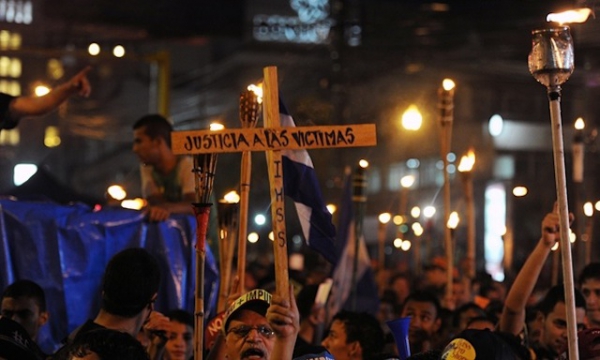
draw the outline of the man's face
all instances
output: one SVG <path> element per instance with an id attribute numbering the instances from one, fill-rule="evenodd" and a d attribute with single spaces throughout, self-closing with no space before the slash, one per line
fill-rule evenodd
<path id="1" fill-rule="evenodd" d="M 544 320 L 544 327 L 542 334 L 541 345 L 558 355 L 567 343 L 567 324 L 566 307 L 564 302 L 558 302 L 550 313 L 548 313 Z M 576 308 L 576 320 L 578 331 L 584 328 L 585 309 L 581 308 Z"/>
<path id="2" fill-rule="evenodd" d="M 193 336 L 193 330 L 191 326 L 175 321 L 170 321 L 170 329 L 167 342 L 165 346 L 170 360 L 188 360 L 192 356 L 193 350 L 192 340 Z"/>
<path id="3" fill-rule="evenodd" d="M 600 279 L 593 278 L 589 278 L 582 283 L 581 287 L 581 291 L 586 301 L 586 314 L 590 323 L 591 327 L 600 327 Z"/>
<path id="4" fill-rule="evenodd" d="M 327 336 L 322 342 L 321 345 L 326 348 L 329 353 L 337 360 L 343 360 L 350 359 L 351 357 L 352 346 L 357 346 L 357 344 L 351 345 L 347 343 L 347 335 L 344 323 L 339 320 L 334 320 L 332 323 Z"/>
<path id="5" fill-rule="evenodd" d="M 153 139 L 149 137 L 146 133 L 146 128 L 147 127 L 143 126 L 137 129 L 134 129 L 133 134 L 133 151 L 138 157 L 140 161 L 144 164 L 153 165 L 156 161 L 159 155 L 159 149 L 160 139 Z"/>
<path id="6" fill-rule="evenodd" d="M 439 328 L 441 321 L 437 316 L 437 311 L 435 305 L 430 302 L 422 302 L 413 300 L 409 300 L 405 305 L 402 312 L 402 317 L 411 317 L 409 329 L 409 342 L 412 344 L 420 344 L 431 337 Z"/>
<path id="7" fill-rule="evenodd" d="M 0 308 L 1 309 L 0 314 L 20 324 L 27 332 L 31 338 L 35 341 L 40 327 L 46 323 L 48 319 L 48 312 L 41 312 L 39 306 L 33 298 L 27 297 L 22 297 L 16 298 L 4 297 L 2 301 Z"/>
<path id="8" fill-rule="evenodd" d="M 256 327 L 262 327 L 271 329 L 265 317 L 253 311 L 242 309 L 236 319 L 230 320 L 227 330 L 227 334 L 225 340 L 228 360 L 240 360 L 244 359 L 261 360 L 270 360 L 275 340 L 272 331 L 270 336 L 265 335 L 258 331 Z M 253 327 L 245 336 L 236 330 Z"/>

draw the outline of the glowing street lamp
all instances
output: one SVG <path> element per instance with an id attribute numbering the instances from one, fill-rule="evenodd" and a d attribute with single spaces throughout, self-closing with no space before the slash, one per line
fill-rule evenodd
<path id="1" fill-rule="evenodd" d="M 416 105 L 412 104 L 405 111 L 402 116 L 402 126 L 407 130 L 415 131 L 420 129 L 423 119 L 421 113 Z"/>

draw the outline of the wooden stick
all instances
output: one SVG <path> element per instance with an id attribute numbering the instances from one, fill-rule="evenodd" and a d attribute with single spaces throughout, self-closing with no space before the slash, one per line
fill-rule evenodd
<path id="1" fill-rule="evenodd" d="M 200 360 L 203 358 L 204 321 L 204 276 L 205 258 L 206 254 L 205 249 L 205 245 L 210 209 L 210 204 L 201 204 L 195 203 L 193 207 L 197 222 L 196 241 L 196 245 L 195 249 L 196 255 L 196 278 L 195 301 L 195 323 L 194 360 Z"/>
<path id="2" fill-rule="evenodd" d="M 238 285 L 241 293 L 245 292 L 246 244 L 248 220 L 248 209 L 250 188 L 252 160 L 250 151 L 243 151 L 241 159 L 240 191 L 238 241 L 238 252 L 237 267 Z M 240 99 L 240 120 L 243 128 L 254 128 L 257 124 L 260 109 L 258 103 L 258 99 L 254 93 L 249 90 L 241 94 Z"/>
<path id="3" fill-rule="evenodd" d="M 231 275 L 232 269 L 231 269 L 235 246 L 236 242 L 238 217 L 238 203 L 233 203 L 219 202 L 217 207 L 219 224 L 219 237 L 220 279 L 219 296 L 218 300 L 217 313 L 226 310 L 227 302 L 230 291 Z"/>
<path id="4" fill-rule="evenodd" d="M 454 88 L 447 90 L 440 88 L 438 93 L 440 102 L 439 106 L 440 110 L 440 122 L 441 126 L 440 143 L 440 152 L 443 162 L 443 167 L 444 189 L 443 195 L 444 203 L 444 242 L 447 264 L 447 278 L 445 298 L 446 306 L 449 306 L 448 302 L 453 298 L 453 274 L 454 270 L 453 265 L 453 245 L 451 229 L 447 225 L 450 216 L 451 204 L 450 184 L 448 170 L 448 160 L 447 156 L 450 150 L 450 146 L 453 120 L 453 104 Z"/>
<path id="5" fill-rule="evenodd" d="M 274 248 L 276 293 L 286 299 L 289 299 L 289 284 L 288 265 L 287 242 L 285 223 L 285 212 L 283 178 L 282 159 L 281 151 L 277 150 L 268 150 L 266 154 L 270 184 L 272 222 L 274 238 L 273 244 Z M 272 66 L 264 68 L 264 114 L 265 128 L 276 128 L 280 126 L 277 68 Z"/>
<path id="6" fill-rule="evenodd" d="M 567 321 L 568 349 L 569 359 L 579 359 L 577 336 L 577 324 L 575 308 L 574 283 L 573 276 L 573 267 L 569 234 L 570 227 L 567 192 L 562 123 L 560 108 L 560 86 L 548 87 L 548 94 L 550 102 L 550 110 L 552 130 L 553 152 L 555 171 L 555 175 L 558 204 L 560 227 L 560 242 L 565 298 Z"/>

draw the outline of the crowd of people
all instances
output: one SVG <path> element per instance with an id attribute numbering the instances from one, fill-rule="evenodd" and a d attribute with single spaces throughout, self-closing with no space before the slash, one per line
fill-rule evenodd
<path id="1" fill-rule="evenodd" d="M 445 290 L 447 278 L 445 264 L 432 261 L 417 276 L 409 270 L 401 272 L 382 269 L 377 270 L 379 308 L 343 310 L 335 314 L 327 314 L 323 303 L 315 301 L 319 286 L 328 274 L 306 274 L 288 289 L 273 289 L 273 267 L 247 268 L 252 280 L 245 281 L 246 289 L 238 289 L 236 281 L 232 286 L 227 309 L 222 315 L 222 328 L 207 348 L 201 350 L 203 359 L 252 359 L 273 360 L 300 359 L 373 360 L 396 359 L 568 359 L 568 336 L 569 322 L 564 285 L 541 289 L 538 279 L 552 248 L 558 240 L 559 220 L 555 209 L 542 220 L 540 239 L 510 286 L 494 281 L 485 274 L 471 279 L 457 272 L 453 286 L 453 296 L 449 297 Z M 3 290 L 0 307 L 0 358 L 11 360 L 22 359 L 141 359 L 188 360 L 193 357 L 195 316 L 184 309 L 166 309 L 164 314 L 155 310 L 154 304 L 159 294 L 160 272 L 157 259 L 144 248 L 128 248 L 114 255 L 107 265 L 102 280 L 101 305 L 97 315 L 65 336 L 63 343 L 48 355 L 35 343 L 40 329 L 53 319 L 47 310 L 44 290 L 33 281 L 25 279 L 15 281 Z M 149 203 L 145 210 L 149 221 L 163 221 L 174 213 L 190 213 L 194 195 L 192 165 L 188 158 L 174 155 L 169 144 L 172 125 L 161 115 L 147 115 L 133 125 L 133 150 L 141 162 L 142 193 Z M 580 360 L 600 359 L 600 263 L 589 263 L 579 275 L 575 291 L 575 321 L 579 335 L 578 350 Z M 22 116 L 35 115 L 50 111 L 72 94 L 89 95 L 90 89 L 86 76 L 89 69 L 85 69 L 41 100 L 0 95 L 0 129 L 14 127 Z"/>
<path id="2" fill-rule="evenodd" d="M 237 281 L 233 282 L 227 309 L 222 315 L 222 327 L 215 339 L 203 350 L 203 359 L 221 359 L 366 359 L 568 359 L 568 326 L 565 290 L 562 284 L 545 289 L 539 289 L 538 277 L 558 235 L 558 215 L 551 211 L 543 220 L 541 228 L 542 236 L 509 287 L 486 276 L 465 280 L 457 273 L 453 297 L 448 298 L 444 289 L 445 269 L 442 263 L 434 262 L 426 266 L 420 276 L 382 270 L 378 272 L 380 307 L 376 309 L 343 310 L 335 314 L 326 314 L 326 307 L 315 299 L 323 274 L 308 274 L 297 278 L 283 295 L 273 287 L 273 271 L 255 272 L 249 266 L 250 289 L 237 289 Z M 169 309 L 164 315 L 153 308 L 159 293 L 160 273 L 156 257 L 143 248 L 129 248 L 114 255 L 106 266 L 102 282 L 101 307 L 96 316 L 66 335 L 63 343 L 53 354 L 44 354 L 36 344 L 39 329 L 53 319 L 46 309 L 44 290 L 32 280 L 17 280 L 2 292 L 0 310 L 0 359 L 153 359 L 188 360 L 193 358 L 194 336 L 194 316 L 184 309 Z M 600 263 L 589 263 L 579 274 L 575 291 L 576 323 L 579 336 L 579 360 L 600 359 Z M 403 320 L 406 325 L 403 331 L 395 323 Z"/>

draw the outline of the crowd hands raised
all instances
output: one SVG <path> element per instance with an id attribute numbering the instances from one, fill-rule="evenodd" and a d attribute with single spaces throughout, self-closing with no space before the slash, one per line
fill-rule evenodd
<path id="1" fill-rule="evenodd" d="M 432 261 L 417 278 L 408 268 L 398 272 L 379 270 L 376 277 L 379 288 L 380 307 L 369 313 L 363 309 L 327 314 L 325 305 L 314 301 L 319 285 L 328 275 L 327 269 L 317 268 L 291 281 L 294 285 L 282 292 L 274 290 L 271 266 L 248 267 L 245 290 L 239 289 L 236 280 L 231 286 L 227 308 L 221 315 L 222 327 L 215 338 L 205 342 L 204 359 L 257 359 L 266 360 L 307 359 L 411 359 L 567 359 L 567 314 L 563 284 L 546 288 L 537 282 L 552 247 L 559 239 L 559 216 L 553 211 L 544 217 L 541 227 L 541 237 L 509 287 L 484 274 L 470 280 L 455 273 L 452 298 L 445 298 L 445 267 L 443 263 Z M 52 317 L 46 310 L 43 290 L 35 282 L 20 280 L 6 288 L 2 295 L 0 326 L 0 359 L 145 359 L 188 360 L 193 358 L 194 319 L 191 313 L 178 309 L 162 314 L 154 310 L 160 276 L 156 259 L 144 249 L 127 249 L 114 256 L 107 266 L 102 283 L 101 309 L 97 315 L 66 336 L 64 344 L 51 355 L 44 354 L 35 343 L 38 331 Z M 600 263 L 590 263 L 579 273 L 575 293 L 576 321 L 579 332 L 579 360 L 600 359 Z M 401 318 L 410 318 L 407 333 L 392 332 L 387 322 Z M 397 347 L 399 339 L 409 343 L 410 355 Z"/>

